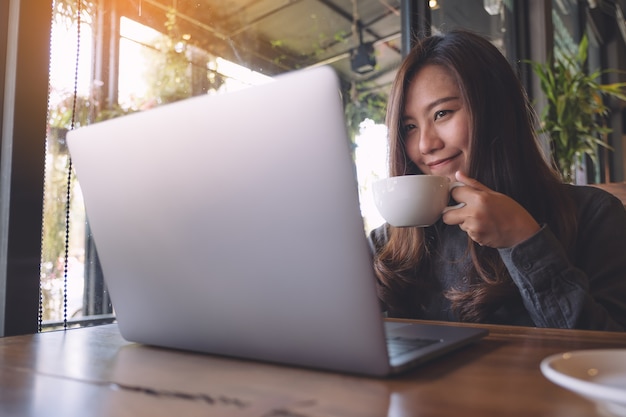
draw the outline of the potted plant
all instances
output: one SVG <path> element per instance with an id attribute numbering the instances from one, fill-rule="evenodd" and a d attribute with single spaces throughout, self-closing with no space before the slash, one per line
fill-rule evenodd
<path id="1" fill-rule="evenodd" d="M 593 164 L 597 163 L 597 147 L 611 149 L 606 139 L 611 130 L 607 125 L 606 120 L 609 110 L 604 98 L 611 97 L 626 101 L 625 82 L 602 84 L 598 81 L 602 75 L 610 70 L 597 70 L 588 74 L 585 69 L 587 58 L 588 39 L 584 35 L 575 54 L 563 54 L 556 59 L 544 63 L 530 62 L 533 70 L 539 78 L 541 89 L 547 98 L 547 103 L 542 112 L 540 133 L 548 134 L 553 159 L 564 180 L 571 183 L 575 182 L 575 167 L 581 164 L 584 157 L 588 156 Z"/>

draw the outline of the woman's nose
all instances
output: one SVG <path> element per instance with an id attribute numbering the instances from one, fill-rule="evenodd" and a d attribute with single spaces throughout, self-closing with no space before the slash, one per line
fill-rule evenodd
<path id="1" fill-rule="evenodd" d="M 432 153 L 432 152 L 441 148 L 443 143 L 439 137 L 436 133 L 435 129 L 428 127 L 422 129 L 420 133 L 419 140 L 419 150 L 422 155 L 426 155 Z"/>

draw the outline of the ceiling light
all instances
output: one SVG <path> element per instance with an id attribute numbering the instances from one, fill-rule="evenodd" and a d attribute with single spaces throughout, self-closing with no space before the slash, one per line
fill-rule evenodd
<path id="1" fill-rule="evenodd" d="M 364 74 L 373 71 L 376 65 L 376 58 L 373 43 L 363 43 L 363 28 L 360 21 L 356 21 L 356 24 L 358 32 L 358 47 L 352 50 L 350 58 L 352 70 L 357 73 Z"/>
<path id="2" fill-rule="evenodd" d="M 351 67 L 353 71 L 360 74 L 364 74 L 370 72 L 374 70 L 376 65 L 376 59 L 374 51 L 374 47 L 372 43 L 366 43 L 364 44 L 360 43 L 357 49 L 353 49 L 351 53 Z"/>

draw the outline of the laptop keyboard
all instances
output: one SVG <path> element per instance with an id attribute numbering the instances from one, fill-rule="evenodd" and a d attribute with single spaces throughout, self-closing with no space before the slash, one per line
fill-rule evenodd
<path id="1" fill-rule="evenodd" d="M 441 340 L 437 339 L 411 338 L 407 338 L 398 336 L 392 337 L 387 337 L 387 345 L 388 353 L 390 358 L 394 358 L 409 352 L 421 349 L 430 345 L 441 342 Z"/>

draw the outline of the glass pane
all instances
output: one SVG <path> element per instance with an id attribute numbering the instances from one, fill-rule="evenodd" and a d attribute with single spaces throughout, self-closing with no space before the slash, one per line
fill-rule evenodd
<path id="1" fill-rule="evenodd" d="M 388 88 L 400 59 L 400 0 L 229 0 L 123 0 L 81 1 L 82 16 L 78 25 L 76 0 L 57 0 L 56 12 L 50 75 L 50 98 L 42 268 L 42 321 L 47 329 L 68 319 L 111 312 L 80 196 L 80 186 L 68 168 L 70 163 L 63 135 L 70 129 L 201 94 L 219 94 L 261 83 L 281 73 L 319 65 L 332 65 L 341 77 L 349 131 L 353 140 L 367 229 L 379 224 L 380 220 L 369 199 L 369 182 L 386 172 L 386 135 L 382 125 Z"/>
<path id="2" fill-rule="evenodd" d="M 81 317 L 82 313 L 85 282 L 84 277 L 84 266 L 85 216 L 80 197 L 72 199 L 67 208 L 68 184 L 70 196 L 80 191 L 74 189 L 75 182 L 68 179 L 69 160 L 65 143 L 65 135 L 68 130 L 86 123 L 86 117 L 89 112 L 89 104 L 85 99 L 89 95 L 91 55 L 91 42 L 77 43 L 78 26 L 76 21 L 67 16 L 62 9 L 55 14 L 52 26 L 48 128 L 46 156 L 42 251 L 42 259 L 40 276 L 41 284 L 41 318 L 42 322 L 62 323 L 65 318 Z M 80 26 L 82 39 L 91 38 L 91 24 L 85 20 Z M 66 219 L 71 225 L 70 229 L 66 229 Z M 78 100 L 74 103 L 75 87 Z M 68 48 L 67 45 L 75 45 L 77 48 Z"/>
<path id="3" fill-rule="evenodd" d="M 450 30 L 454 28 L 465 28 L 481 34 L 488 38 L 511 60 L 515 60 L 515 51 L 511 50 L 513 31 L 512 6 L 513 0 L 438 0 L 430 4 L 437 4 L 432 9 L 432 33 Z"/>
<path id="4" fill-rule="evenodd" d="M 554 56 L 558 59 L 562 54 L 569 55 L 576 55 L 578 48 L 578 43 L 582 34 L 580 23 L 579 11 L 579 7 L 576 1 L 566 0 L 562 0 L 553 2 L 552 15 L 554 26 Z"/>

